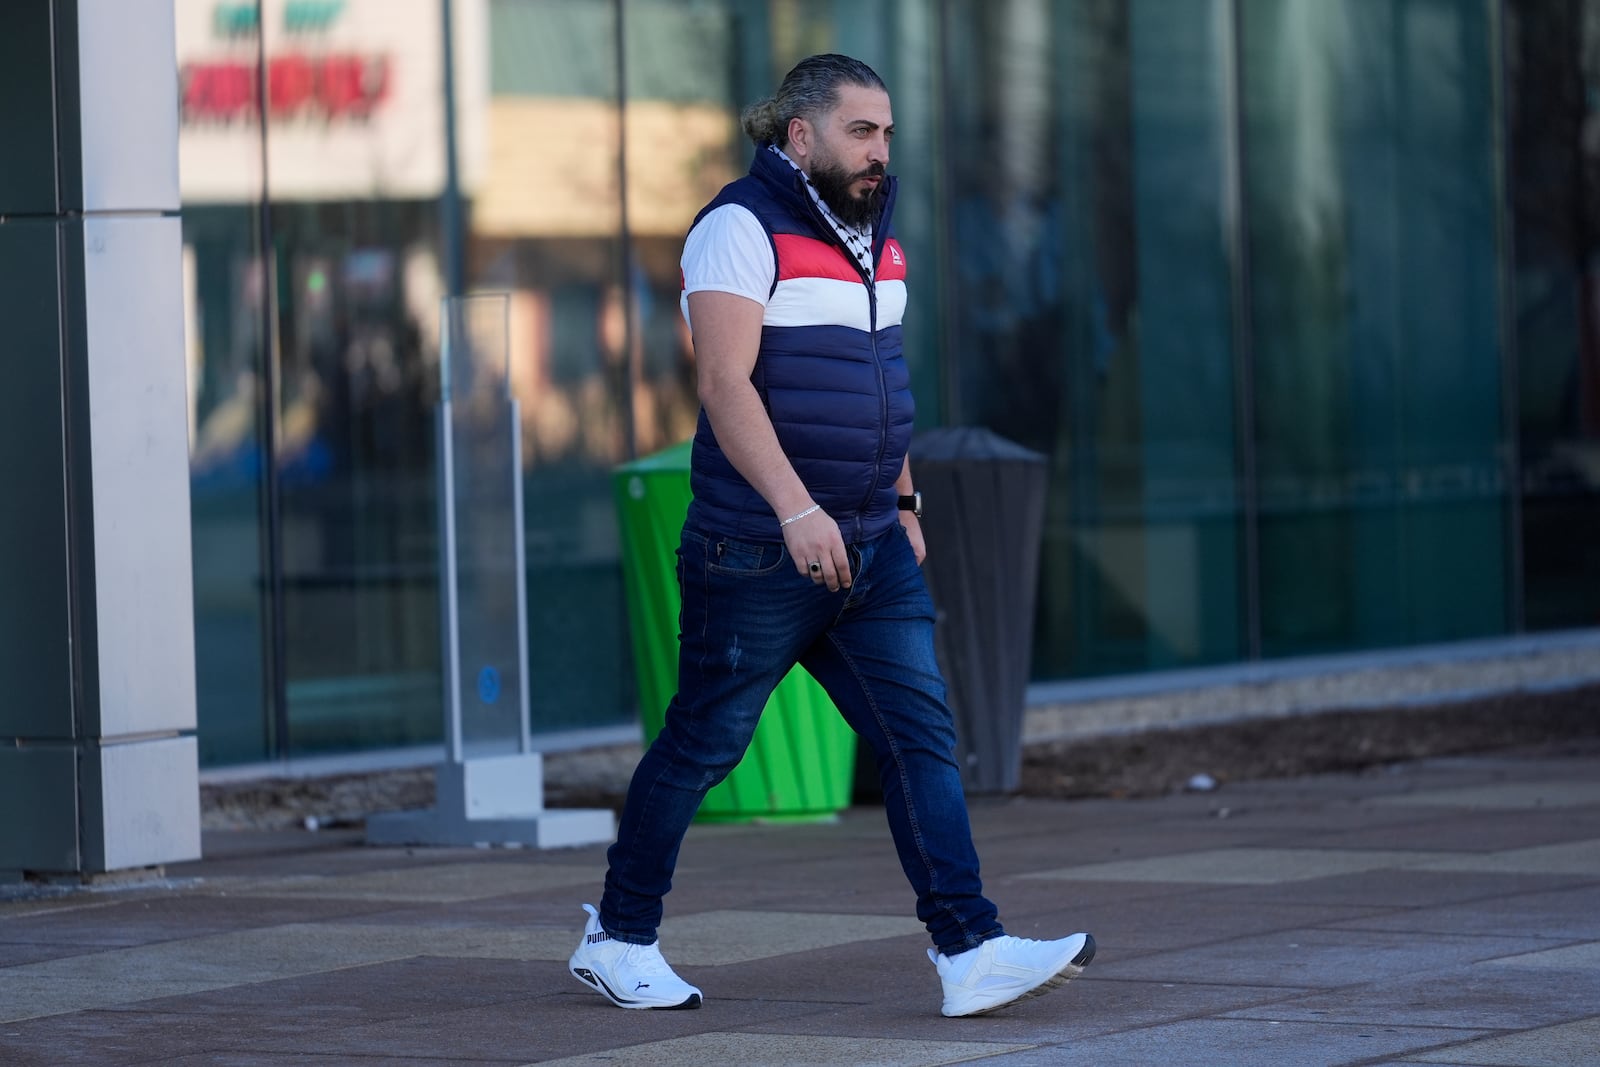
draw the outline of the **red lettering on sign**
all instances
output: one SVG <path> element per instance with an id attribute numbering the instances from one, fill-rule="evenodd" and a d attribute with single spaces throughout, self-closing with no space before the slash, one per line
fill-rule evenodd
<path id="1" fill-rule="evenodd" d="M 274 121 L 304 118 L 364 120 L 370 118 L 378 106 L 388 98 L 390 86 L 390 63 L 387 56 L 347 54 L 311 56 L 299 52 L 274 56 L 267 63 L 266 93 L 268 113 Z M 225 122 L 249 118 L 257 113 L 256 64 L 226 61 L 189 63 L 180 70 L 180 97 L 184 122 Z"/>
<path id="2" fill-rule="evenodd" d="M 185 118 L 226 118 L 254 109 L 254 67 L 241 63 L 218 63 L 206 65 L 190 65 L 181 72 L 181 97 Z"/>
<path id="3" fill-rule="evenodd" d="M 268 64 L 267 92 L 269 111 L 274 116 L 291 116 L 312 100 L 314 89 L 314 75 L 311 61 L 301 54 L 273 57 Z"/>
<path id="4" fill-rule="evenodd" d="M 388 63 L 383 57 L 331 56 L 322 62 L 319 72 L 317 97 L 324 110 L 331 116 L 367 117 L 388 93 Z"/>

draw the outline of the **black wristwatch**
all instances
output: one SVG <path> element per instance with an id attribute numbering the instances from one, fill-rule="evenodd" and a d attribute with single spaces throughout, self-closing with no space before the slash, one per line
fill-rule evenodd
<path id="1" fill-rule="evenodd" d="M 923 514 L 922 495 L 920 491 L 915 491 L 909 495 L 899 495 L 898 500 L 898 509 L 902 511 L 911 511 L 919 520 Z"/>

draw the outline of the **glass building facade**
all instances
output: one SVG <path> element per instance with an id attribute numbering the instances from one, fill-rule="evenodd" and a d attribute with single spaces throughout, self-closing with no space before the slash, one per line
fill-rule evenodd
<path id="1" fill-rule="evenodd" d="M 1032 669 L 1040 683 L 1600 625 L 1600 0 L 177 0 L 200 748 L 205 765 L 436 743 L 442 729 L 433 409 L 438 397 L 440 297 L 458 291 L 510 293 L 511 377 L 522 420 L 530 684 L 534 733 L 626 724 L 637 715 L 611 481 L 615 465 L 689 437 L 696 413 L 692 351 L 677 309 L 681 239 L 696 211 L 751 158 L 736 117 L 807 53 L 842 50 L 870 62 L 892 87 L 900 233 L 912 272 L 906 336 L 923 425 L 983 425 L 1048 457 L 1050 476 Z"/>

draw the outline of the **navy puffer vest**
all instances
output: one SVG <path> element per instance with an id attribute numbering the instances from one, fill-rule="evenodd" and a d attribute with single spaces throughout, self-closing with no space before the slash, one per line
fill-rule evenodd
<path id="1" fill-rule="evenodd" d="M 846 543 L 868 540 L 898 523 L 896 482 L 910 442 L 914 410 L 900 327 L 906 302 L 904 252 L 892 235 L 896 179 L 886 178 L 884 212 L 874 228 L 875 279 L 869 280 L 811 199 L 801 176 L 783 159 L 763 146 L 756 151 L 750 174 L 727 185 L 696 219 L 725 204 L 741 204 L 760 220 L 771 238 L 777 265 L 776 280 L 765 311 L 760 347 L 752 376 L 786 456 L 813 497 L 839 525 Z M 782 541 L 779 518 L 726 458 L 702 409 L 692 450 L 689 526 L 709 535 L 764 542 Z"/>

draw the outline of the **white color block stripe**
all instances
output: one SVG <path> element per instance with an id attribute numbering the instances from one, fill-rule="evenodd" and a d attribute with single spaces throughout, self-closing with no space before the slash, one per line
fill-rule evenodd
<path id="1" fill-rule="evenodd" d="M 876 286 L 878 303 L 877 325 L 879 329 L 902 324 L 907 302 L 907 292 L 905 280 L 878 281 Z"/>
<path id="2" fill-rule="evenodd" d="M 833 325 L 868 331 L 873 326 L 867 289 L 862 282 L 823 278 L 798 278 L 780 281 L 767 305 L 763 323 L 768 326 L 789 327 Z M 906 290 L 904 281 L 880 282 L 877 286 L 878 302 L 877 329 L 901 325 L 906 304 Z"/>

